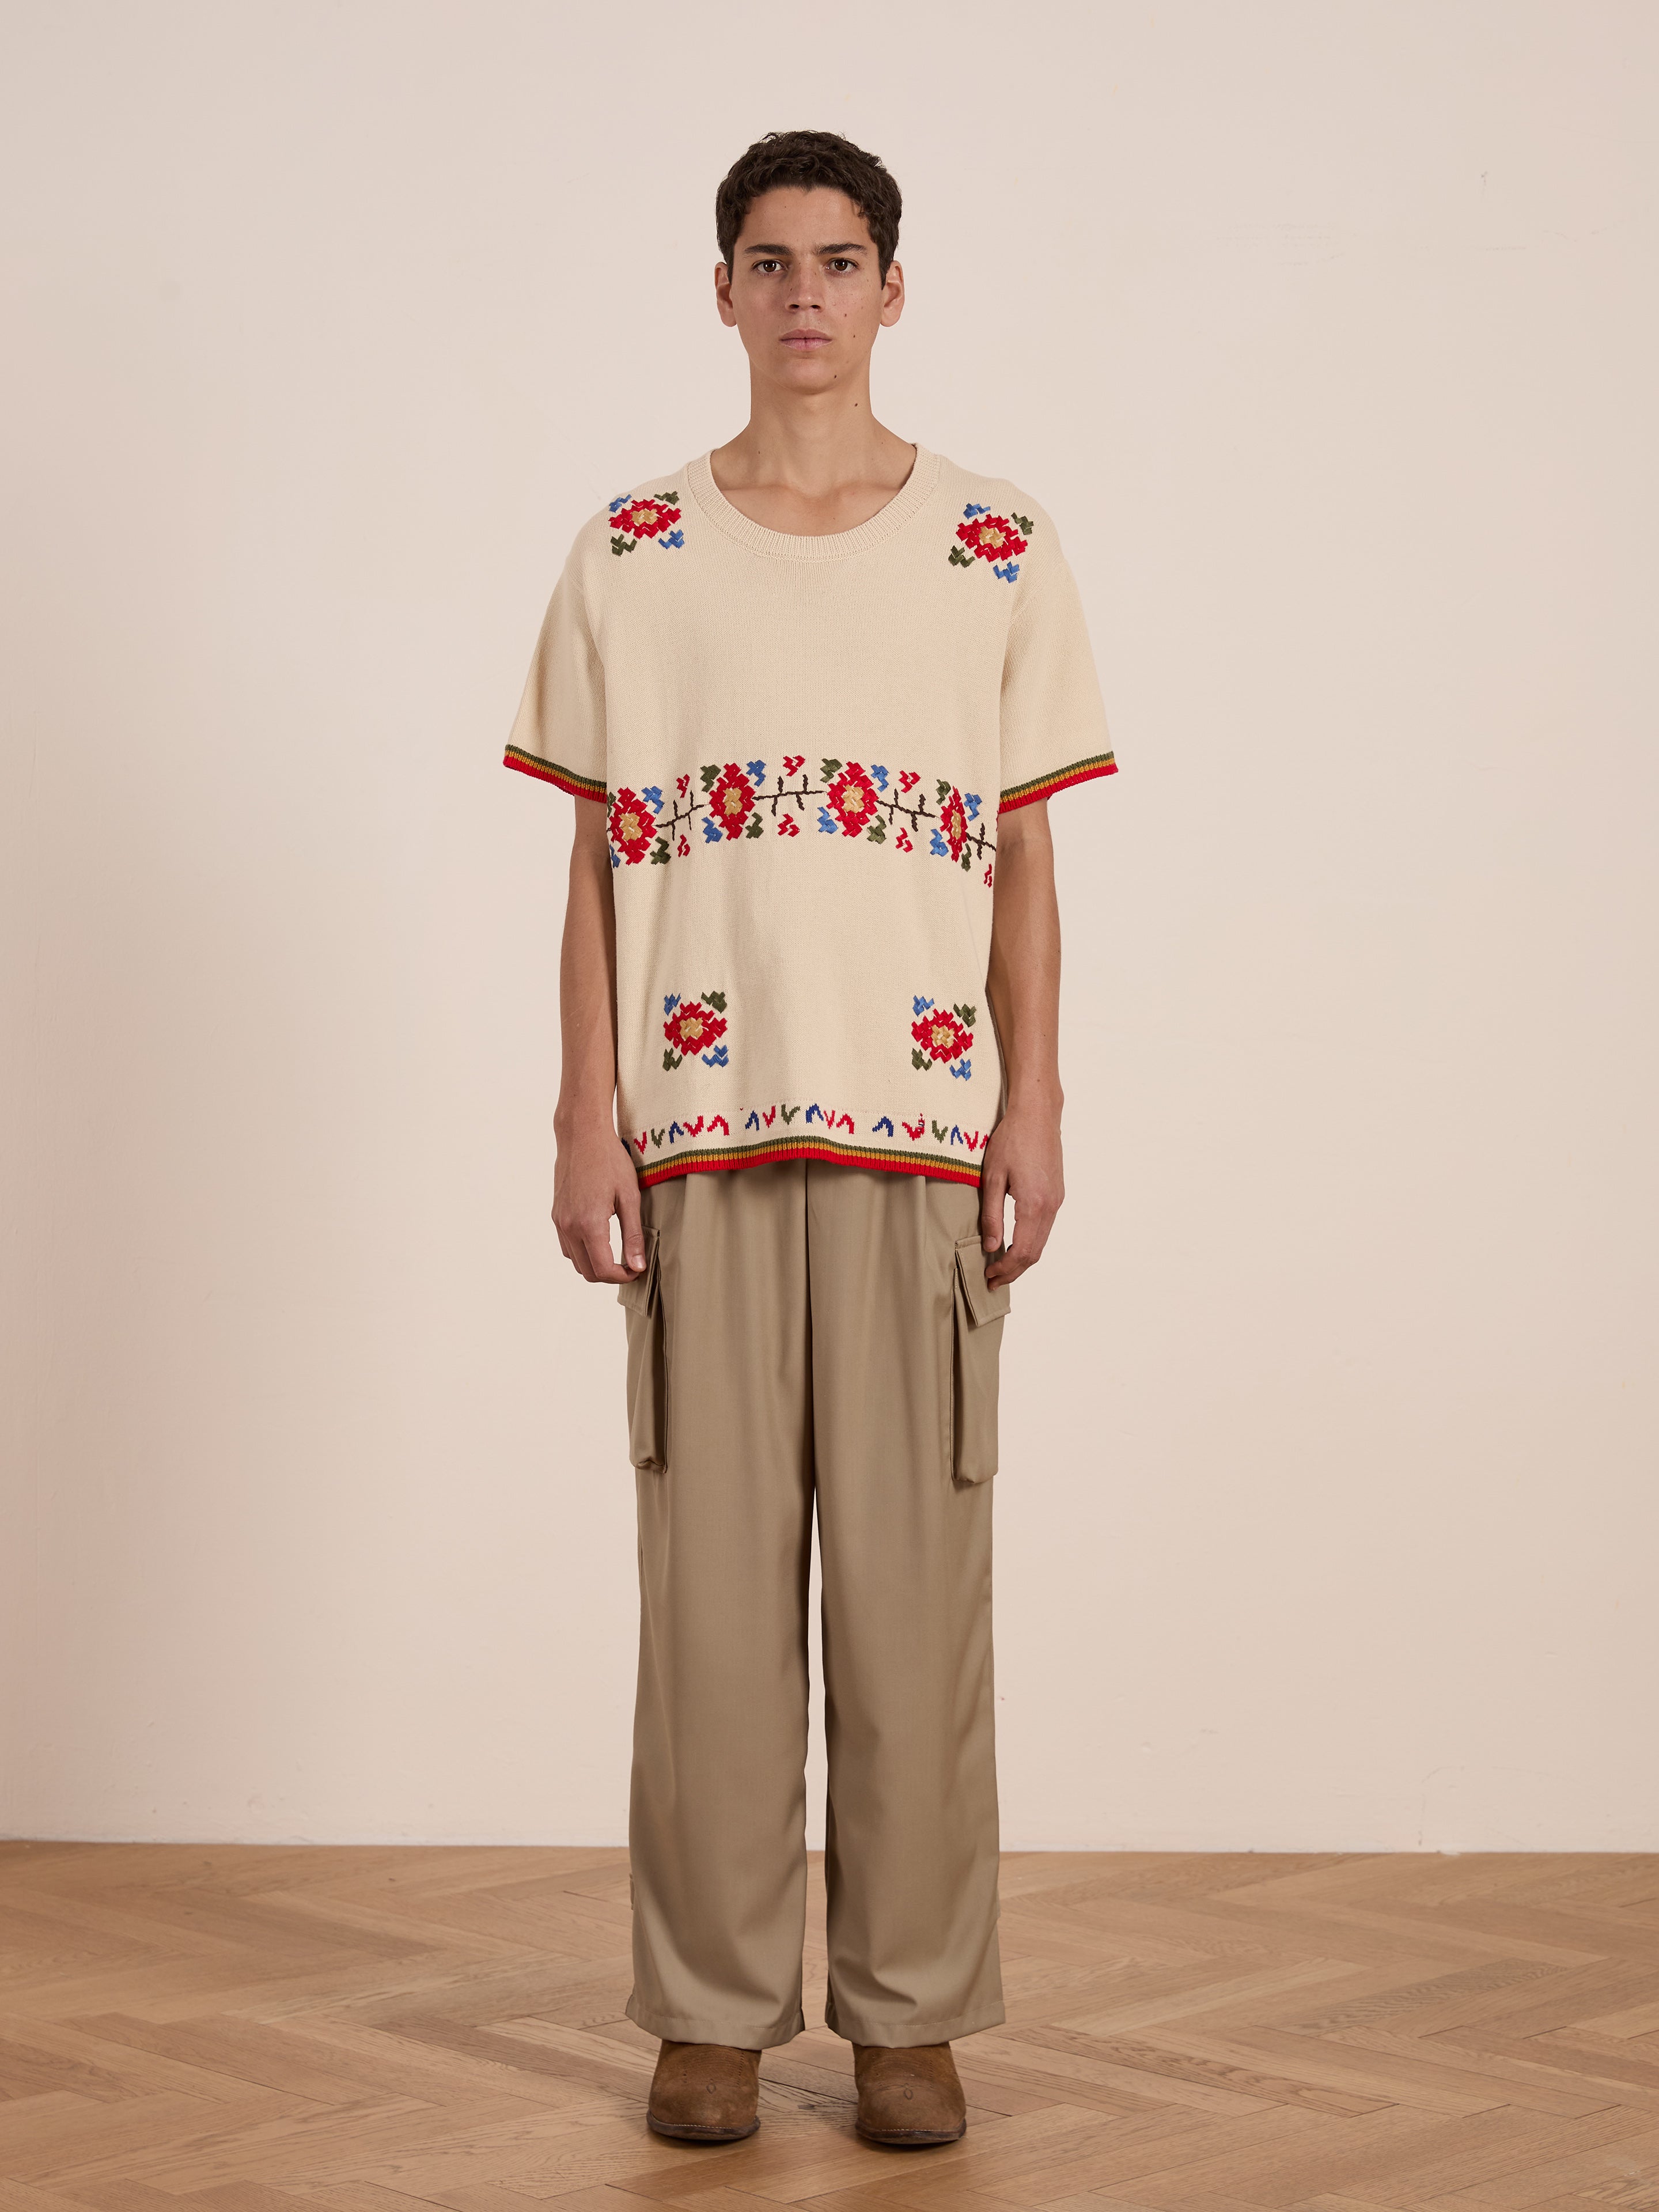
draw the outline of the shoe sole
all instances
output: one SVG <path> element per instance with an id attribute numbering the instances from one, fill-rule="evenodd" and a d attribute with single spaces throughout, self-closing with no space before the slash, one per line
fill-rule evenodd
<path id="1" fill-rule="evenodd" d="M 672 2140 L 710 2143 L 733 2142 L 748 2138 L 757 2131 L 760 2124 L 758 2118 L 747 2126 L 732 2129 L 721 2129 L 661 2122 L 647 2112 L 647 2121 L 648 2130 L 659 2136 Z"/>
<path id="2" fill-rule="evenodd" d="M 867 2130 L 855 2124 L 855 2130 L 861 2139 L 881 2147 L 908 2148 L 940 2146 L 960 2140 L 966 2134 L 966 2121 L 953 2131 L 926 2131 L 922 2130 L 880 2132 Z"/>

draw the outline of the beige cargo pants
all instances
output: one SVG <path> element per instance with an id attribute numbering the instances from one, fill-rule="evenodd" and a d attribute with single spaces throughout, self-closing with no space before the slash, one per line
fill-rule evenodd
<path id="1" fill-rule="evenodd" d="M 827 1755 L 828 2027 L 855 2042 L 894 2046 L 942 2042 L 1004 2019 L 997 1940 L 998 1822 L 994 1746 L 991 1565 L 998 1359 L 1007 1290 L 987 1291 L 974 1188 L 919 1177 L 799 1160 L 669 1180 L 643 1192 L 648 1265 L 619 1295 L 626 1310 L 631 1455 L 636 1469 L 641 1618 L 630 1815 L 635 1985 L 626 2011 L 647 2032 L 672 2039 L 769 2048 L 800 2033 L 806 1872 L 807 1604 L 812 1514 L 818 1523 Z"/>

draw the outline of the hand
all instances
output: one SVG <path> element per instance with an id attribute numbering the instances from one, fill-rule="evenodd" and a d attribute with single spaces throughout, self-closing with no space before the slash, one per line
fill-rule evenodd
<path id="1" fill-rule="evenodd" d="M 585 1279 L 597 1283 L 620 1283 L 636 1278 L 645 1265 L 639 1186 L 633 1163 L 612 1127 L 597 1123 L 558 1137 L 552 1216 L 562 1251 Z M 621 1219 L 623 1264 L 619 1267 L 611 1254 L 610 1224 L 613 1214 Z"/>
<path id="2" fill-rule="evenodd" d="M 981 1228 L 982 1246 L 988 1255 L 987 1281 L 993 1288 L 1012 1281 L 1035 1264 L 1042 1254 L 1064 1194 L 1062 1152 L 1058 1113 L 1040 1108 L 1011 1109 L 997 1126 L 987 1145 L 981 1176 Z M 1006 1247 L 1002 1244 L 1005 1200 L 1010 1194 L 1015 1201 L 1015 1231 Z"/>

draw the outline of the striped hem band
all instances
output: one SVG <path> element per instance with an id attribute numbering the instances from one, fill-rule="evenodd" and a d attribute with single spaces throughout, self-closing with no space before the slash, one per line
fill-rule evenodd
<path id="1" fill-rule="evenodd" d="M 1003 791 L 1000 796 L 999 812 L 1008 811 L 1044 799 L 1069 786 L 1118 771 L 1112 752 L 1109 750 Z"/>
<path id="2" fill-rule="evenodd" d="M 836 1143 L 833 1139 L 801 1139 L 679 1153 L 641 1168 L 637 1176 L 641 1187 L 688 1174 L 738 1169 L 800 1158 L 823 1161 L 887 1172 L 916 1175 L 978 1187 L 981 1179 L 979 1163 L 959 1162 L 931 1155 L 907 1156 L 875 1148 Z"/>
<path id="3" fill-rule="evenodd" d="M 550 784 L 574 797 L 604 801 L 607 794 L 604 781 L 588 777 L 511 744 L 507 745 L 504 757 L 504 766 Z"/>

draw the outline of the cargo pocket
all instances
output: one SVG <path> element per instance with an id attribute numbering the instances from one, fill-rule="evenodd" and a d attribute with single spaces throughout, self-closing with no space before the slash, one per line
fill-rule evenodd
<path id="1" fill-rule="evenodd" d="M 660 1282 L 659 1234 L 655 1230 L 646 1230 L 646 1265 L 641 1274 L 619 1285 L 618 1302 L 625 1310 L 628 1342 L 627 1384 L 630 1460 L 635 1467 L 659 1473 L 665 1468 L 668 1437 L 667 1363 Z"/>
<path id="2" fill-rule="evenodd" d="M 986 1281 L 986 1256 L 977 1234 L 957 1240 L 955 1248 L 951 1473 L 958 1481 L 978 1482 L 995 1475 L 998 1467 L 999 1363 L 1003 1323 L 1011 1303 L 1009 1285 L 990 1287 Z"/>

